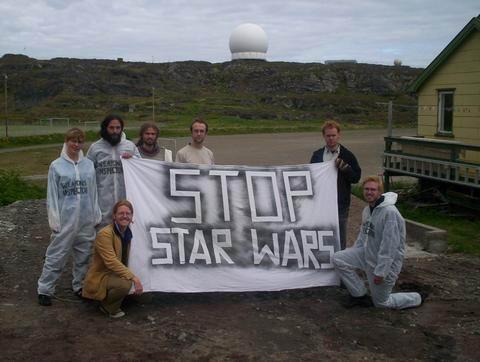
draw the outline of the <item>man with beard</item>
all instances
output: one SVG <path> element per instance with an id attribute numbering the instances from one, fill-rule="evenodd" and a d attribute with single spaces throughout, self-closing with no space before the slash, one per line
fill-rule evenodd
<path id="1" fill-rule="evenodd" d="M 98 194 L 98 200 L 102 215 L 102 220 L 98 228 L 102 228 L 112 222 L 112 207 L 118 201 L 126 198 L 126 193 L 121 158 L 129 158 L 134 156 L 141 157 L 134 143 L 125 139 L 123 133 L 124 123 L 121 117 L 116 115 L 108 115 L 101 124 L 101 139 L 92 144 L 88 151 L 87 156 L 94 164 L 96 172 L 96 179 Z"/>
<path id="2" fill-rule="evenodd" d="M 162 161 L 172 162 L 172 152 L 164 147 L 160 147 L 157 141 L 159 136 L 159 129 L 154 123 L 148 122 L 142 125 L 140 129 L 139 136 L 139 140 L 136 145 L 140 153 L 142 158 L 150 159 L 154 159 Z"/>
<path id="3" fill-rule="evenodd" d="M 208 132 L 208 124 L 204 120 L 200 119 L 195 119 L 192 123 L 190 127 L 192 137 L 192 141 L 187 145 L 178 151 L 176 155 L 175 162 L 184 163 L 201 164 L 214 165 L 214 159 L 212 151 L 207 148 L 203 144 Z"/>
<path id="4" fill-rule="evenodd" d="M 357 239 L 352 247 L 335 253 L 333 257 L 333 264 L 340 277 L 350 294 L 350 299 L 343 305 L 348 308 L 356 306 L 368 307 L 372 305 L 383 308 L 400 309 L 415 307 L 421 305 L 428 296 L 427 291 L 391 293 L 401 271 L 405 252 L 406 230 L 405 221 L 395 205 L 398 195 L 392 192 L 383 193 L 383 186 L 381 180 L 378 176 L 369 176 L 362 183 L 363 195 L 368 204 L 364 209 L 362 215 L 362 224 Z M 361 269 L 367 278 L 368 288 L 366 288 L 364 279 L 356 272 Z M 370 289 L 370 297 L 366 294 Z"/>

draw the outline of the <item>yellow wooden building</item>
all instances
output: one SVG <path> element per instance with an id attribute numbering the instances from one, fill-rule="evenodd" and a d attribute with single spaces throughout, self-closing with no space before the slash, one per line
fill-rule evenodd
<path id="1" fill-rule="evenodd" d="M 467 144 L 480 145 L 480 16 L 472 19 L 422 73 L 409 89 L 418 95 L 418 135 L 431 138 L 446 140 L 453 140 Z M 464 159 L 480 162 L 480 153 L 467 152 Z"/>
<path id="2" fill-rule="evenodd" d="M 477 192 L 480 190 L 480 15 L 471 20 L 428 66 L 413 83 L 409 90 L 418 95 L 418 126 L 417 135 L 413 137 L 387 137 L 384 158 L 384 166 L 387 185 L 389 175 L 406 175 L 443 182 L 473 189 Z"/>

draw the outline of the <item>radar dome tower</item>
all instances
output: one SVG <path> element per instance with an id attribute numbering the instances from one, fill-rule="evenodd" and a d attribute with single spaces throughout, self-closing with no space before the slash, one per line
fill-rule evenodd
<path id="1" fill-rule="evenodd" d="M 231 34 L 229 42 L 230 49 L 232 56 L 232 60 L 243 59 L 247 59 L 266 60 L 266 55 L 268 48 L 268 39 L 264 30 L 258 25 L 250 23 L 246 23 L 236 27 Z"/>

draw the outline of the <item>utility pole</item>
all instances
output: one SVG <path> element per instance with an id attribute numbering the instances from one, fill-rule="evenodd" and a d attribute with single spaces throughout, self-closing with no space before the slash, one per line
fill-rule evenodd
<path id="1" fill-rule="evenodd" d="M 385 147 L 384 152 L 388 152 L 391 151 L 391 147 L 392 143 L 390 139 L 393 135 L 393 102 L 391 99 L 388 103 L 382 102 L 376 102 L 376 104 L 381 105 L 387 105 L 388 109 L 387 124 L 387 136 L 385 140 Z M 389 192 L 390 186 L 390 179 L 391 175 L 390 175 L 389 171 L 385 170 L 383 174 L 384 178 L 384 190 Z M 385 157 L 383 161 L 385 167 Z"/>
<path id="2" fill-rule="evenodd" d="M 7 103 L 8 98 L 7 93 L 7 89 L 8 75 L 6 74 L 4 74 L 4 86 L 5 104 L 5 136 L 8 140 L 8 107 L 7 109 L 8 101 Z"/>
<path id="3" fill-rule="evenodd" d="M 152 120 L 155 124 L 155 89 L 156 88 L 152 87 Z"/>
<path id="4" fill-rule="evenodd" d="M 389 100 L 388 103 L 384 102 L 376 102 L 377 105 L 387 105 L 388 109 L 387 122 L 387 137 L 392 137 L 393 133 L 393 101 Z"/>
<path id="5" fill-rule="evenodd" d="M 392 137 L 393 133 L 393 129 L 392 131 L 393 125 L 393 101 L 390 100 L 388 103 L 388 118 L 387 131 L 387 135 L 388 137 Z"/>

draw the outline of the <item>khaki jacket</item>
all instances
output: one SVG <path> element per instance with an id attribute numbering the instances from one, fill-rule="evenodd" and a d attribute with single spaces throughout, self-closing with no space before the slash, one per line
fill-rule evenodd
<path id="1" fill-rule="evenodd" d="M 106 287 L 107 283 L 107 276 L 114 275 L 129 280 L 134 279 L 134 274 L 121 262 L 122 258 L 122 246 L 120 237 L 115 233 L 113 224 L 110 224 L 99 231 L 96 237 L 93 257 L 84 281 L 83 290 L 83 296 L 90 299 L 101 300 L 105 299 L 107 291 Z"/>

